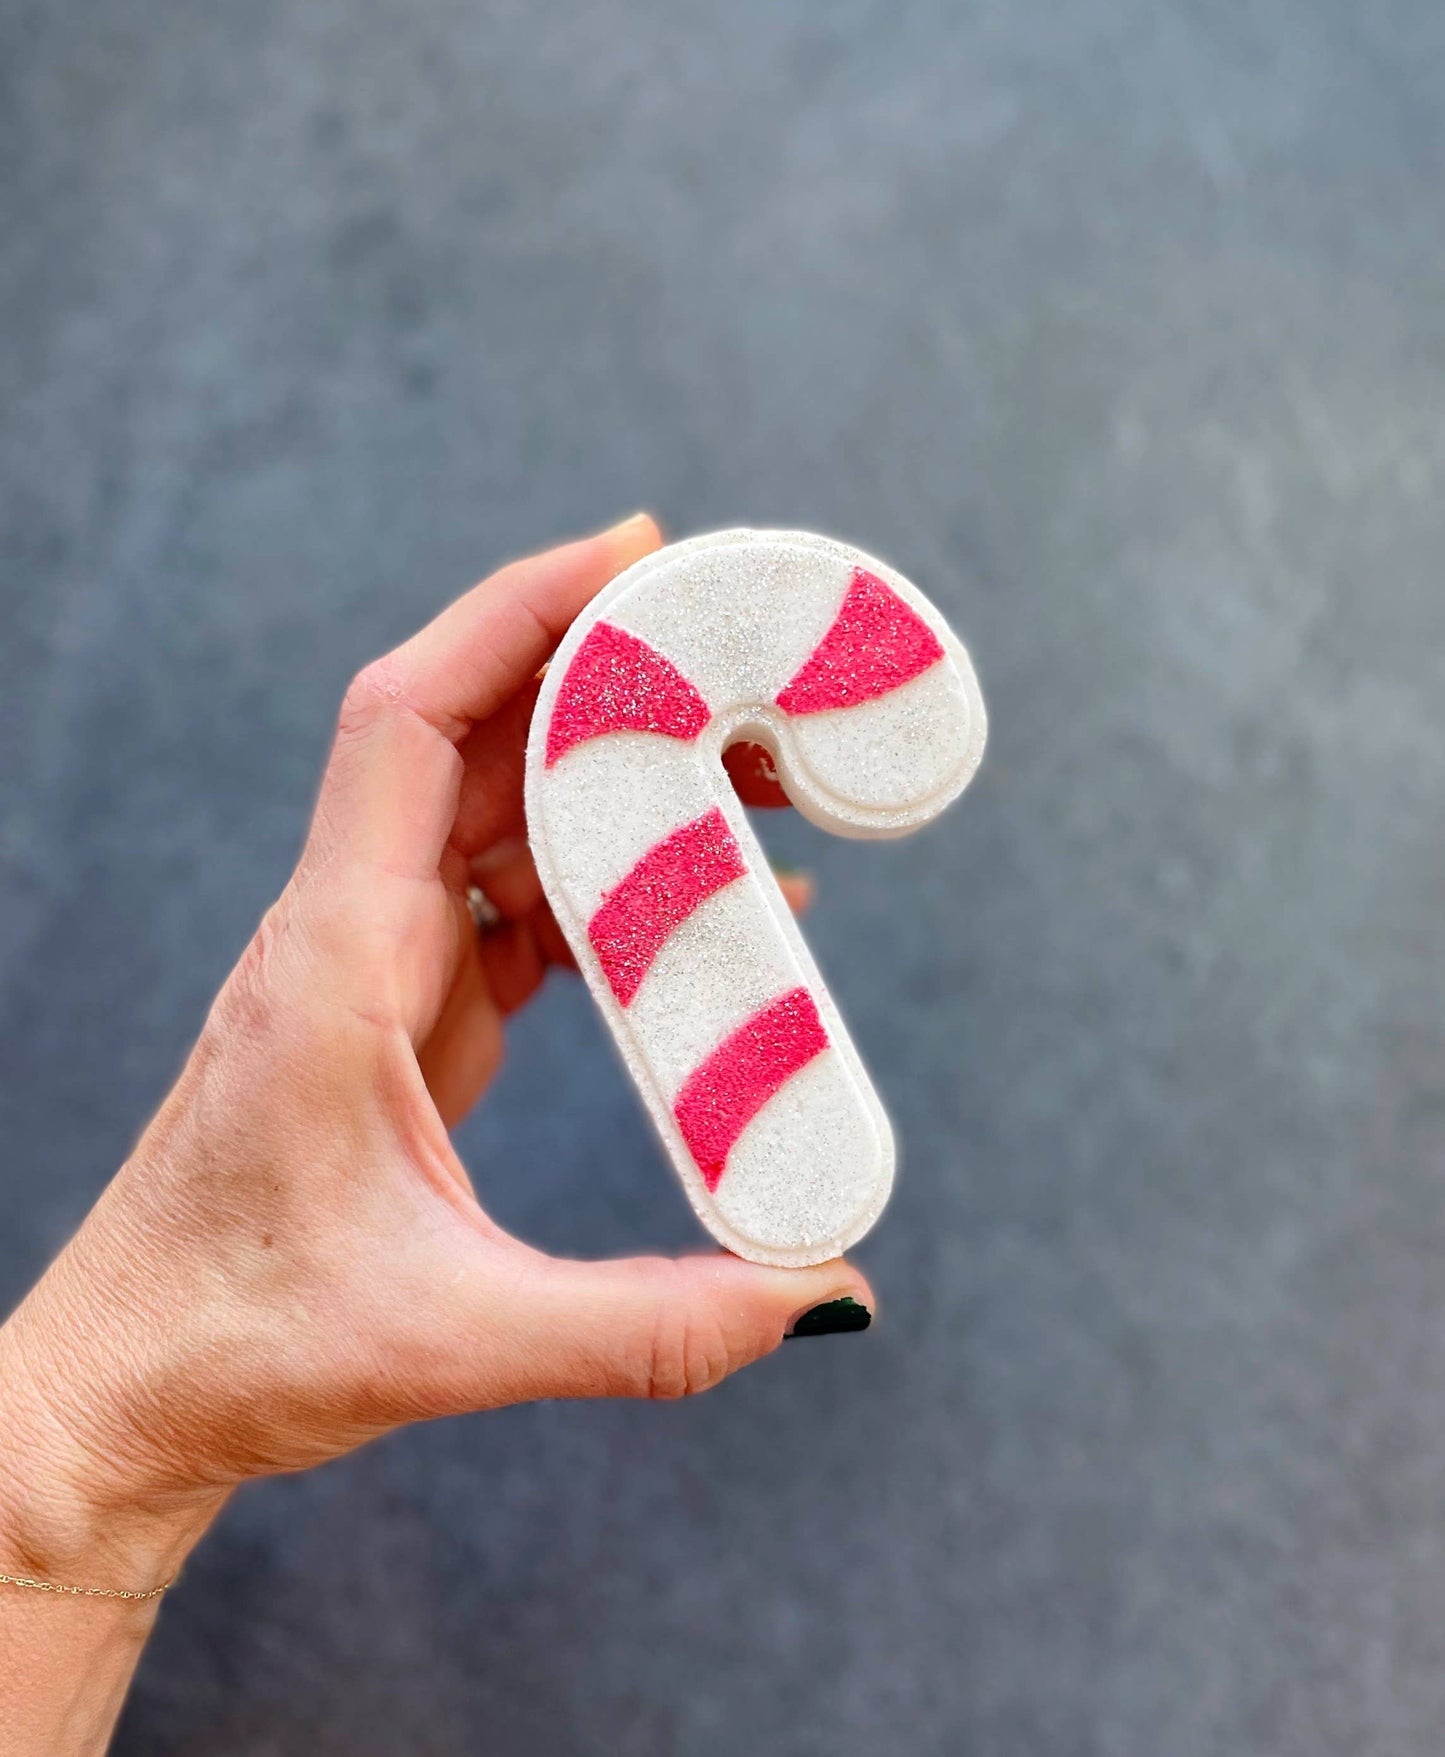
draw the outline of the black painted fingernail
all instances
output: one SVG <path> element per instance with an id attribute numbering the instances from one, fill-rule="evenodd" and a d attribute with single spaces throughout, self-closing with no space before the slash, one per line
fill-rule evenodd
<path id="1" fill-rule="evenodd" d="M 786 1339 L 866 1330 L 871 1324 L 872 1315 L 870 1309 L 847 1296 L 813 1307 L 797 1319 Z"/>

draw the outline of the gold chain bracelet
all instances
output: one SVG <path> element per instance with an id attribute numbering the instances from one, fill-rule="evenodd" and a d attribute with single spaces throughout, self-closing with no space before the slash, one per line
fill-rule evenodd
<path id="1" fill-rule="evenodd" d="M 63 1595 L 91 1597 L 142 1602 L 157 1599 L 174 1584 L 173 1580 L 147 1591 L 138 1591 L 85 1587 L 47 1582 L 27 1577 L 0 1573 L 0 1584 Z"/>

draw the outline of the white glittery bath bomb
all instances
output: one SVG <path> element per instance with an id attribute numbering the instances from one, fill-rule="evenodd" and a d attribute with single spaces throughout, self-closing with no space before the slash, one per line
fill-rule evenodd
<path id="1" fill-rule="evenodd" d="M 755 1261 L 796 1267 L 836 1257 L 873 1225 L 891 1190 L 895 1153 L 889 1121 L 721 764 L 724 749 L 743 740 L 766 747 L 790 800 L 815 824 L 849 838 L 899 837 L 932 819 L 964 789 L 982 758 L 987 719 L 968 655 L 933 605 L 892 569 L 846 545 L 806 533 L 733 530 L 676 544 L 646 557 L 613 581 L 574 623 L 549 668 L 532 718 L 525 789 L 530 840 L 546 893 L 699 1219 L 726 1248 Z"/>

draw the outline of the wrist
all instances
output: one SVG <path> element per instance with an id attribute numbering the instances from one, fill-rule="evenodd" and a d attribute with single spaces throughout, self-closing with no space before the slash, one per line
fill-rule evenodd
<path id="1" fill-rule="evenodd" d="M 225 1502 L 224 1489 L 183 1487 L 148 1481 L 130 1461 L 109 1457 L 86 1432 L 84 1352 L 58 1348 L 44 1282 L 0 1331 L 0 1572 L 64 1585 L 144 1592 L 170 1581 Z"/>

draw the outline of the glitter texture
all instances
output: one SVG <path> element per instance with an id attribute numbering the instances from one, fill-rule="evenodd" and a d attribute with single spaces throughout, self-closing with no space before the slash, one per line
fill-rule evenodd
<path id="1" fill-rule="evenodd" d="M 843 605 L 822 641 L 776 698 L 778 706 L 791 715 L 805 715 L 852 706 L 890 692 L 943 659 L 944 648 L 929 626 L 875 575 L 860 567 L 854 569 Z"/>
<path id="2" fill-rule="evenodd" d="M 793 1075 L 828 1047 L 828 1039 L 809 990 L 799 987 L 785 994 L 753 1016 L 715 1048 L 687 1080 L 673 1108 L 680 1130 L 709 1191 L 714 1191 L 722 1177 L 731 1148 L 748 1123 Z"/>
<path id="3" fill-rule="evenodd" d="M 658 952 L 673 932 L 703 901 L 747 871 L 741 853 L 721 811 L 716 806 L 650 849 L 606 898 L 589 923 L 588 937 L 619 1004 L 629 1006 Z"/>
<path id="4" fill-rule="evenodd" d="M 551 767 L 572 746 L 605 733 L 626 730 L 652 732 L 690 741 L 709 723 L 709 709 L 700 694 L 673 665 L 638 638 L 617 627 L 598 622 L 582 644 L 568 668 L 562 689 L 549 723 L 546 762 Z"/>
<path id="5" fill-rule="evenodd" d="M 968 655 L 928 600 L 886 565 L 840 543 L 801 533 L 731 531 L 682 543 L 647 556 L 604 589 L 566 635 L 540 689 L 527 755 L 526 795 L 530 840 L 544 889 L 697 1215 L 723 1245 L 746 1258 L 784 1266 L 821 1262 L 846 1250 L 877 1220 L 893 1182 L 894 1145 L 886 1114 L 721 764 L 724 749 L 743 740 L 764 745 L 793 804 L 817 825 L 847 837 L 901 836 L 935 817 L 966 786 L 981 758 L 987 722 Z"/>
<path id="6" fill-rule="evenodd" d="M 766 883 L 754 883 L 750 876 L 715 893 L 673 932 L 658 954 L 625 1016 L 637 1043 L 646 1043 L 649 1072 L 668 1111 L 686 1080 L 716 1045 L 754 1014 L 805 977 L 794 950 L 766 902 Z"/>

